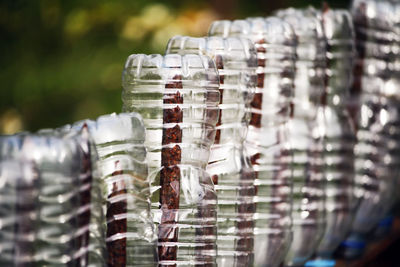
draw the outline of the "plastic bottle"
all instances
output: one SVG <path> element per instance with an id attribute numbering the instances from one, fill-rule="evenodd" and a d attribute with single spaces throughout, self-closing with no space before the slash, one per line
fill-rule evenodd
<path id="1" fill-rule="evenodd" d="M 156 266 L 157 262 L 154 228 L 150 212 L 150 186 L 147 175 L 146 150 L 144 146 L 145 132 L 143 121 L 140 115 L 135 113 L 115 114 L 101 116 L 96 121 L 88 120 L 75 123 L 72 128 L 77 129 L 87 127 L 92 138 L 99 158 L 97 164 L 101 181 L 102 199 L 106 225 L 107 265 L 112 266 Z"/>
<path id="2" fill-rule="evenodd" d="M 258 61 L 257 66 L 257 86 L 250 110 L 250 121 L 248 133 L 244 144 L 251 158 L 251 162 L 255 171 L 255 178 L 256 194 L 255 198 L 256 210 L 254 216 L 254 266 L 278 266 L 283 260 L 291 241 L 292 176 L 290 167 L 291 159 L 290 147 L 287 138 L 287 122 L 289 118 L 290 109 L 293 92 L 295 53 L 296 40 L 290 25 L 279 18 L 271 17 L 266 20 L 262 18 L 230 21 L 217 21 L 212 24 L 209 32 L 209 36 L 238 37 L 249 38 L 254 44 L 256 48 Z"/>
<path id="3" fill-rule="evenodd" d="M 294 185 L 293 190 L 293 241 L 285 260 L 285 266 L 302 266 L 314 253 L 323 235 L 325 226 L 325 204 L 324 200 L 326 179 L 323 168 L 323 134 L 324 111 L 321 105 L 321 100 L 325 93 L 326 51 L 325 36 L 321 22 L 313 9 L 300 10 L 292 8 L 280 11 L 276 14 L 292 25 L 298 41 L 296 67 L 296 74 L 292 114 L 289 124 L 289 139 L 294 153 L 293 164 Z"/>
<path id="4" fill-rule="evenodd" d="M 398 184 L 400 161 L 399 138 L 400 114 L 398 109 L 400 97 L 397 89 L 400 84 L 399 73 L 400 69 L 398 63 L 400 58 L 399 49 L 399 18 L 400 3 L 395 1 L 354 0 L 351 9 L 355 28 L 357 55 L 355 67 L 355 81 L 352 89 L 353 97 L 358 97 L 359 108 L 358 115 L 354 114 L 356 118 L 358 142 L 355 147 L 356 165 L 356 173 L 355 180 L 357 203 L 357 208 L 352 227 L 352 234 L 343 244 L 343 252 L 345 256 L 350 258 L 359 256 L 365 246 L 365 236 L 370 231 L 388 214 L 396 199 L 395 189 Z"/>
<path id="5" fill-rule="evenodd" d="M 354 30 L 351 16 L 348 10 L 332 9 L 326 6 L 320 14 L 324 28 L 327 44 L 327 84 L 324 109 L 325 118 L 324 161 L 324 168 L 327 181 L 326 192 L 326 227 L 324 235 L 317 249 L 315 264 L 319 263 L 320 267 L 324 261 L 332 260 L 332 254 L 346 237 L 350 230 L 353 217 L 354 195 L 354 157 L 355 131 L 351 118 L 346 108 L 352 82 L 352 70 L 355 50 L 354 43 Z"/>
<path id="6" fill-rule="evenodd" d="M 34 211 L 31 215 L 32 224 L 30 226 L 32 235 L 28 237 L 29 243 L 25 243 L 25 248 L 30 250 L 33 256 L 22 264 L 45 266 L 51 266 L 68 264 L 81 267 L 82 257 L 86 255 L 85 245 L 82 241 L 86 236 L 87 227 L 82 227 L 81 205 L 80 182 L 83 153 L 77 140 L 73 138 L 26 134 L 4 137 L 0 137 L 0 161 L 13 160 L 32 162 L 36 166 L 38 174 L 38 181 L 30 189 L 38 197 L 33 201 Z"/>
<path id="7" fill-rule="evenodd" d="M 216 135 L 214 143 L 211 147 L 211 152 L 207 169 L 213 180 L 218 199 L 217 225 L 218 235 L 217 243 L 218 249 L 218 255 L 217 262 L 218 266 L 253 266 L 253 230 L 255 206 L 254 201 L 255 191 L 254 180 L 255 176 L 248 156 L 243 146 L 247 131 L 249 115 L 247 111 L 254 92 L 256 81 L 256 69 L 257 61 L 255 48 L 250 40 L 232 37 L 227 38 L 219 37 L 209 37 L 199 38 L 176 36 L 171 38 L 167 46 L 166 54 L 197 54 L 209 56 L 215 61 L 219 76 L 220 86 L 219 90 L 220 94 L 220 116 L 216 128 Z"/>
<path id="8" fill-rule="evenodd" d="M 63 127 L 55 129 L 40 129 L 37 134 L 50 137 L 72 138 L 79 144 L 79 148 L 82 154 L 80 161 L 80 167 L 79 184 L 76 185 L 80 196 L 80 202 L 77 208 L 78 223 L 80 228 L 77 240 L 80 248 L 77 254 L 79 257 L 79 266 L 104 266 L 106 254 L 105 247 L 104 223 L 105 219 L 102 208 L 102 204 L 100 179 L 97 165 L 98 161 L 98 157 L 94 142 L 91 138 L 87 126 L 88 125 L 72 128 L 70 124 Z"/>
<path id="9" fill-rule="evenodd" d="M 123 111 L 136 111 L 142 115 L 147 131 L 145 145 L 148 150 L 147 159 L 149 166 L 149 178 L 151 183 L 152 211 L 158 237 L 158 250 L 159 266 L 190 266 L 195 265 L 206 266 L 214 266 L 216 262 L 216 195 L 211 178 L 205 171 L 209 156 L 210 147 L 215 137 L 215 126 L 218 120 L 219 86 L 218 74 L 214 63 L 208 57 L 196 55 L 165 55 L 167 56 L 135 54 L 128 57 L 123 74 Z"/>

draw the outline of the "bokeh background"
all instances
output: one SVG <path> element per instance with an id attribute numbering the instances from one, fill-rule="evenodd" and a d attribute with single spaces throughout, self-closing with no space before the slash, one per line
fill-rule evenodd
<path id="1" fill-rule="evenodd" d="M 94 118 L 102 114 L 121 111 L 121 74 L 125 60 L 131 53 L 163 53 L 167 42 L 170 37 L 178 34 L 182 35 L 201 36 L 205 35 L 211 22 L 217 19 L 244 18 L 248 16 L 265 16 L 277 9 L 288 7 L 304 7 L 308 5 L 321 6 L 321 1 L 291 0 L 262 1 L 248 0 L 190 0 L 186 1 L 174 0 L 164 1 L 142 0 L 82 0 L 0 0 L 0 133 L 9 134 L 25 130 L 34 131 L 41 128 L 56 127 L 86 118 Z M 337 0 L 328 1 L 332 7 L 348 7 L 351 1 Z"/>

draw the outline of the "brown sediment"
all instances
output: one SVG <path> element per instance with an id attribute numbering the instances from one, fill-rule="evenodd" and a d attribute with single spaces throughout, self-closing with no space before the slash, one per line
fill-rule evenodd
<path id="1" fill-rule="evenodd" d="M 257 160 L 258 162 L 258 158 L 259 160 L 261 155 L 259 154 L 261 153 L 257 153 L 255 154 L 250 157 L 250 161 L 252 165 L 258 165 Z"/>
<path id="2" fill-rule="evenodd" d="M 324 89 L 323 93 L 321 97 L 321 104 L 322 106 L 326 106 L 327 104 L 328 90 L 329 82 L 329 76 L 325 70 L 324 81 Z M 328 3 L 324 1 L 323 3 L 322 12 L 322 24 L 324 24 L 326 23 L 324 14 L 330 11 L 329 3 L 328 5 Z M 330 69 L 331 62 L 332 60 L 328 59 L 330 58 L 326 56 L 326 69 Z M 331 47 L 326 38 L 325 39 L 326 53 L 330 51 Z"/>
<path id="3" fill-rule="evenodd" d="M 262 92 L 258 92 L 260 93 L 255 93 L 250 105 L 252 109 L 253 108 L 259 110 L 261 113 L 262 105 Z M 251 115 L 250 121 L 250 125 L 255 126 L 253 127 L 260 128 L 261 126 L 261 114 L 256 113 L 252 112 Z M 257 73 L 257 89 L 262 91 L 264 86 L 264 81 L 265 75 L 263 71 L 261 73 Z M 264 47 L 260 46 L 266 42 L 263 39 L 257 42 L 256 41 L 257 52 L 260 53 L 265 53 L 266 49 Z M 259 57 L 258 62 L 258 67 L 265 67 L 265 59 L 260 59 Z"/>
<path id="4" fill-rule="evenodd" d="M 254 264 L 254 235 L 253 230 L 255 225 L 254 224 L 253 216 L 248 215 L 256 213 L 256 204 L 251 201 L 249 203 L 245 202 L 240 203 L 238 208 L 239 216 L 239 220 L 237 223 L 237 227 L 239 230 L 239 234 L 236 246 L 236 250 L 244 253 L 236 259 L 239 266 L 250 266 Z M 254 180 L 258 177 L 258 173 L 254 171 L 251 167 L 248 166 L 242 169 L 240 175 L 240 190 L 239 195 L 245 199 L 253 198 L 257 193 L 257 187 L 254 186 Z M 263 70 L 259 73 L 257 73 L 257 90 L 262 91 L 260 92 L 255 93 L 250 105 L 251 108 L 259 111 L 259 113 L 251 112 L 249 125 L 259 128 L 261 127 L 262 93 L 264 86 L 264 81 L 265 75 Z M 256 43 L 257 53 L 265 53 L 266 49 L 260 45 L 265 43 L 265 39 L 262 39 Z M 253 165 L 258 165 L 257 161 L 260 157 L 260 153 L 255 154 L 250 156 L 250 163 Z M 266 61 L 259 58 L 257 61 L 257 67 L 265 67 Z M 246 162 L 242 162 L 246 165 Z"/>
<path id="5" fill-rule="evenodd" d="M 216 126 L 216 132 L 214 142 L 214 144 L 220 144 L 221 130 L 217 128 L 220 126 L 221 126 L 222 115 L 222 111 L 223 110 L 219 109 L 219 115 L 218 120 Z M 224 69 L 223 60 L 222 56 L 218 55 L 217 55 L 215 59 L 215 61 L 216 67 L 218 71 L 222 69 Z M 220 97 L 219 105 L 221 105 L 223 102 L 223 92 L 224 90 L 219 87 Z M 218 184 L 218 175 L 213 175 L 212 178 L 214 185 Z M 224 84 L 224 75 L 219 74 L 219 79 L 220 85 Z M 209 163 L 209 165 L 210 165 L 216 162 L 211 162 L 213 163 Z"/>
<path id="6" fill-rule="evenodd" d="M 357 119 L 359 108 L 358 98 L 362 92 L 362 77 L 364 73 L 364 69 L 365 47 L 365 43 L 367 39 L 366 34 L 360 31 L 359 27 L 368 27 L 368 22 L 366 12 L 366 8 L 367 8 L 365 3 L 361 3 L 360 9 L 361 17 L 353 16 L 354 27 L 355 31 L 355 44 L 357 55 L 355 63 L 353 69 L 353 84 L 350 92 L 351 98 L 353 102 L 348 105 L 348 109 L 353 122 L 357 130 Z M 357 19 L 361 19 L 357 21 Z"/>
<path id="7" fill-rule="evenodd" d="M 212 250 L 216 249 L 215 244 L 206 242 L 203 246 L 196 248 L 196 255 L 199 261 L 205 263 L 198 266 L 213 266 L 212 260 L 210 256 L 203 255 L 202 251 L 208 250 Z M 208 191 L 204 197 L 203 204 L 200 203 L 201 206 L 199 207 L 198 216 L 202 218 L 210 218 L 215 217 L 215 211 L 209 209 L 206 203 L 214 198 L 214 192 Z M 206 222 L 202 229 L 196 229 L 196 236 L 200 237 L 209 236 L 211 237 L 216 235 L 215 229 L 213 225 Z M 218 55 L 215 58 L 215 62 L 217 70 L 220 70 L 224 68 L 222 56 Z M 216 129 L 215 133 L 214 144 L 219 144 L 221 136 L 221 129 Z M 221 124 L 222 111 L 219 108 L 219 113 L 217 122 L 216 127 L 220 126 Z M 214 185 L 218 185 L 218 173 L 211 176 Z M 219 104 L 223 104 L 223 89 L 219 88 L 220 97 Z M 220 85 L 224 83 L 224 75 L 219 75 L 219 81 Z M 209 162 L 209 166 L 210 165 L 214 164 L 218 162 Z M 199 242 L 205 242 L 203 240 Z"/>
<path id="8" fill-rule="evenodd" d="M 214 174 L 216 175 L 212 175 L 212 180 L 215 186 L 216 185 L 218 184 L 218 175 Z"/>
<path id="9" fill-rule="evenodd" d="M 107 211 L 106 215 L 107 223 L 107 232 L 106 236 L 109 238 L 115 235 L 120 234 L 124 235 L 127 231 L 127 221 L 126 216 L 122 216 L 121 220 L 116 218 L 116 216 L 127 214 L 127 203 L 126 199 L 113 203 L 108 200 L 107 204 Z M 124 238 L 119 238 L 113 241 L 107 241 L 107 250 L 108 254 L 107 261 L 108 266 L 117 267 L 125 267 L 127 263 L 126 260 L 126 237 L 122 237 Z M 121 181 L 113 183 L 112 193 L 108 197 L 108 199 L 112 198 L 118 195 L 122 195 L 127 194 L 127 192 L 125 183 L 122 179 Z M 112 176 L 117 176 L 123 174 L 123 171 L 116 171 L 112 173 Z M 115 164 L 116 169 L 119 163 L 118 160 Z"/>
<path id="10" fill-rule="evenodd" d="M 176 261 L 178 249 L 177 245 L 167 245 L 164 243 L 178 243 L 177 214 L 179 209 L 180 189 L 180 182 L 181 176 L 179 164 L 181 163 L 181 149 L 179 145 L 182 141 L 182 131 L 179 125 L 183 120 L 183 112 L 179 105 L 183 103 L 183 98 L 178 89 L 183 89 L 182 78 L 179 74 L 173 77 L 173 81 L 166 84 L 165 89 L 172 89 L 177 88 L 176 92 L 166 92 L 164 95 L 163 104 L 176 104 L 176 107 L 163 108 L 163 128 L 162 141 L 161 162 L 162 168 L 160 174 L 160 208 L 162 212 L 161 221 L 158 231 L 158 240 L 160 244 L 158 248 L 159 261 Z M 176 266 L 176 264 L 160 264 L 158 266 Z M 175 126 L 171 127 L 175 122 Z"/>
<path id="11" fill-rule="evenodd" d="M 80 206 L 88 209 L 81 212 L 78 217 L 78 222 L 79 230 L 89 226 L 90 222 L 91 214 L 91 210 L 89 206 L 91 202 L 92 167 L 91 158 L 91 149 L 89 141 L 84 140 L 85 143 L 80 145 L 87 146 L 88 151 L 81 149 L 82 155 L 81 169 L 80 186 L 81 186 L 80 193 Z M 84 248 L 88 248 L 89 242 L 89 228 L 82 235 L 78 237 L 78 241 L 77 248 L 79 249 Z M 79 258 L 79 266 L 86 266 L 88 263 L 88 253 L 86 252 Z M 84 131 L 88 131 L 87 124 L 85 123 L 82 129 Z"/>
<path id="12" fill-rule="evenodd" d="M 261 73 L 257 73 L 257 90 L 261 91 L 262 92 L 255 93 L 253 99 L 250 104 L 251 108 L 259 111 L 259 113 L 252 112 L 251 115 L 250 122 L 249 124 L 254 127 L 259 128 L 261 127 L 261 119 L 262 103 L 262 99 L 263 95 L 262 93 L 264 86 L 264 81 L 265 75 L 264 71 L 261 71 Z M 265 40 L 261 39 L 263 40 L 256 42 L 257 53 L 265 53 L 266 49 L 260 45 L 265 43 Z M 252 165 L 258 165 L 257 161 L 260 157 L 260 153 L 258 153 L 254 155 L 251 155 L 251 161 Z M 258 67 L 265 67 L 266 61 L 265 63 L 265 59 L 260 59 L 259 57 L 258 62 Z"/>
<path id="13" fill-rule="evenodd" d="M 217 55 L 215 59 L 215 61 L 216 67 L 218 71 L 222 69 L 224 69 L 223 60 L 222 56 L 218 55 Z M 216 132 L 214 144 L 218 144 L 220 143 L 221 131 L 220 129 L 217 129 Z M 218 120 L 216 126 L 217 128 L 222 125 L 221 124 L 222 115 L 222 111 L 220 108 Z M 224 91 L 220 86 L 219 90 L 220 94 L 220 100 L 219 104 L 222 104 L 223 102 L 223 91 Z M 219 73 L 219 77 L 220 85 L 224 84 L 224 75 L 220 75 Z"/>
<path id="14" fill-rule="evenodd" d="M 261 128 L 261 120 L 262 102 L 264 83 L 265 75 L 264 70 L 257 74 L 257 90 L 262 91 L 258 93 L 255 93 L 253 99 L 250 104 L 251 108 L 259 111 L 259 113 L 251 112 L 251 115 L 249 125 L 253 126 L 257 128 Z M 255 43 L 256 47 L 258 53 L 266 53 L 266 49 L 260 45 L 265 43 L 264 38 Z M 258 165 L 258 159 L 260 159 L 260 152 L 250 156 L 250 160 L 252 165 Z M 261 59 L 259 58 L 257 63 L 258 67 L 265 67 L 265 59 Z M 255 175 L 254 179 L 257 179 L 259 173 L 255 171 Z M 255 187 L 255 194 L 257 194 L 257 187 Z"/>
<path id="15" fill-rule="evenodd" d="M 199 244 L 203 243 L 202 245 L 196 246 L 196 258 L 200 264 L 196 264 L 196 266 L 209 267 L 214 266 L 214 260 L 212 255 L 205 255 L 204 251 L 216 251 L 216 244 L 212 241 L 213 237 L 217 236 L 215 224 L 205 219 L 201 228 L 196 228 L 196 235 L 199 240 Z M 209 208 L 207 202 L 212 201 L 215 197 L 214 192 L 207 190 L 207 191 L 201 202 L 198 207 L 198 218 L 211 218 L 216 217 L 215 210 Z M 218 128 L 222 123 L 222 112 L 219 108 L 208 112 L 214 114 L 218 114 L 218 118 L 216 126 Z M 222 56 L 218 55 L 215 58 L 215 62 L 217 70 L 220 70 L 224 68 Z M 216 129 L 215 133 L 214 144 L 220 144 L 221 133 L 221 129 Z M 219 105 L 223 103 L 223 92 L 224 90 L 219 87 Z M 218 173 L 211 176 L 214 185 L 218 185 Z M 219 85 L 224 84 L 224 75 L 219 75 Z M 208 165 L 211 165 L 217 163 L 217 161 L 209 162 Z M 211 239 L 205 240 L 204 237 L 210 237 Z M 211 116 L 210 118 L 211 120 L 215 117 Z"/>

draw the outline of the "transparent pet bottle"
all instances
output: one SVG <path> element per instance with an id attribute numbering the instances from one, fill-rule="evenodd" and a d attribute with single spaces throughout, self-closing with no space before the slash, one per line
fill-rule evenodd
<path id="1" fill-rule="evenodd" d="M 290 25 L 279 18 L 272 17 L 267 19 L 260 18 L 230 21 L 217 21 L 212 24 L 209 32 L 209 36 L 238 37 L 248 38 L 254 43 L 257 53 L 257 81 L 255 93 L 250 105 L 250 119 L 247 136 L 244 145 L 249 154 L 255 173 L 254 185 L 256 186 L 254 222 L 254 266 L 278 266 L 283 260 L 291 241 L 292 178 L 290 166 L 291 162 L 291 154 L 287 136 L 287 124 L 289 117 L 293 92 L 295 53 L 296 40 Z"/>
<path id="2" fill-rule="evenodd" d="M 81 266 L 83 247 L 82 238 L 86 237 L 85 230 L 81 227 L 82 217 L 80 211 L 77 207 L 81 207 L 80 181 L 83 154 L 78 142 L 73 138 L 24 134 L 0 138 L 0 161 L 11 159 L 29 161 L 36 165 L 38 175 L 37 187 L 31 190 L 37 190 L 38 198 L 33 203 L 35 212 L 31 213 L 33 222 L 30 226 L 32 234 L 29 238 L 30 243 L 25 245 L 33 252 L 32 261 L 23 263 L 41 266 L 54 265 L 68 265 Z"/>
<path id="3" fill-rule="evenodd" d="M 214 143 L 211 147 L 211 152 L 207 169 L 213 180 L 218 199 L 217 222 L 218 237 L 217 241 L 218 253 L 217 262 L 218 266 L 253 266 L 253 231 L 255 206 L 254 201 L 255 192 L 254 181 L 254 172 L 251 166 L 249 157 L 242 146 L 247 133 L 248 119 L 248 109 L 255 89 L 257 57 L 253 43 L 247 39 L 232 37 L 225 38 L 221 37 L 213 37 L 197 38 L 177 36 L 170 39 L 166 49 L 166 54 L 198 54 L 208 56 L 214 60 L 218 69 L 220 85 L 219 89 L 220 95 L 219 109 L 220 115 L 216 128 L 216 135 Z"/>
<path id="4" fill-rule="evenodd" d="M 94 143 L 90 138 L 89 131 L 86 125 L 82 127 L 71 128 L 71 125 L 67 125 L 57 129 L 40 129 L 37 134 L 47 136 L 54 136 L 64 138 L 73 138 L 79 144 L 79 148 L 82 154 L 80 165 L 80 173 L 78 189 L 80 196 L 80 203 L 77 209 L 78 223 L 80 228 L 77 238 L 77 243 L 80 248 L 77 254 L 79 261 L 79 266 L 104 266 L 106 254 L 105 248 L 104 225 L 104 214 L 102 210 L 101 199 L 100 179 L 97 166 L 98 157 Z"/>
<path id="5" fill-rule="evenodd" d="M 327 43 L 327 60 L 326 95 L 324 98 L 325 129 L 324 142 L 324 167 L 325 175 L 327 180 L 325 205 L 326 209 L 326 226 L 324 235 L 316 251 L 316 257 L 320 260 L 327 260 L 332 259 L 332 254 L 346 237 L 350 230 L 353 217 L 354 193 L 354 156 L 355 130 L 350 116 L 346 108 L 352 82 L 352 71 L 355 48 L 354 47 L 354 32 L 352 20 L 350 13 L 346 10 L 336 9 L 330 9 L 326 6 L 324 10 L 320 13 L 322 20 Z"/>
<path id="6" fill-rule="evenodd" d="M 323 166 L 323 131 L 324 111 L 321 105 L 321 100 L 325 92 L 326 54 L 325 36 L 321 22 L 313 9 L 300 10 L 292 9 L 277 11 L 277 15 L 292 25 L 298 41 L 297 49 L 296 74 L 292 113 L 289 123 L 289 138 L 293 152 L 293 223 L 293 241 L 285 260 L 285 266 L 302 266 L 314 253 L 324 233 L 325 223 L 325 205 L 324 201 L 325 177 Z"/>
<path id="7" fill-rule="evenodd" d="M 357 204 L 351 235 L 343 244 L 346 256 L 350 257 L 357 256 L 365 245 L 365 235 L 373 229 L 388 213 L 396 200 L 396 191 L 399 179 L 400 157 L 399 134 L 400 118 L 399 107 L 400 95 L 398 89 L 400 85 L 399 66 L 400 55 L 399 50 L 399 34 L 400 3 L 396 1 L 376 1 L 354 0 L 351 9 L 355 28 L 357 55 L 354 73 L 353 95 L 359 98 L 359 109 L 356 122 L 358 139 L 355 149 L 356 163 L 355 167 L 356 173 L 355 180 Z"/>
<path id="8" fill-rule="evenodd" d="M 144 145 L 145 137 L 145 129 L 141 116 L 135 113 L 102 115 L 96 121 L 88 120 L 76 123 L 71 127 L 75 129 L 88 128 L 98 155 L 97 165 L 101 182 L 101 201 L 106 218 L 102 221 L 106 224 L 105 232 L 107 252 L 107 266 L 157 266 L 157 261 L 154 228 L 150 212 L 150 185 L 147 177 L 146 149 Z"/>
<path id="9" fill-rule="evenodd" d="M 135 54 L 128 57 L 123 74 L 123 91 L 122 98 L 124 111 L 137 112 L 142 115 L 147 132 L 145 144 L 148 151 L 147 158 L 149 166 L 149 178 L 151 183 L 152 203 L 152 212 L 158 237 L 158 250 L 159 266 L 165 266 L 171 265 L 178 266 L 214 266 L 216 262 L 216 202 L 217 198 L 211 178 L 205 170 L 209 159 L 210 147 L 215 137 L 215 126 L 218 120 L 219 86 L 218 74 L 213 61 L 206 56 L 192 55 L 151 55 Z"/>

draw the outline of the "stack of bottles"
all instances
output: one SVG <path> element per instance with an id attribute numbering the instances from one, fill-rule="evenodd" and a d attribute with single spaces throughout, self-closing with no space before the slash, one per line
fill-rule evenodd
<path id="1" fill-rule="evenodd" d="M 101 116 L 96 122 L 88 120 L 53 130 L 49 129 L 42 130 L 35 134 L 24 133 L 0 138 L 0 175 L 3 182 L 0 190 L 2 197 L 0 201 L 1 237 L 1 249 L 0 264 L 7 266 L 35 265 L 40 266 L 136 266 L 155 266 L 157 262 L 153 224 L 150 214 L 150 188 L 147 177 L 146 151 L 144 146 L 145 132 L 143 122 L 139 114 L 126 114 Z"/>
<path id="2" fill-rule="evenodd" d="M 302 266 L 315 251 L 321 239 L 325 229 L 325 188 L 326 178 L 323 168 L 323 148 L 324 114 L 321 100 L 325 97 L 326 53 L 326 43 L 322 23 L 316 11 L 311 9 L 289 9 L 278 11 L 277 15 L 289 23 L 293 28 L 298 42 L 296 50 L 297 56 L 293 103 L 289 124 L 289 139 L 293 153 L 293 211 L 292 215 L 293 223 L 293 240 L 285 261 L 285 266 Z"/>
<path id="3" fill-rule="evenodd" d="M 278 266 L 282 261 L 290 244 L 291 238 L 291 196 L 292 180 L 290 166 L 291 158 L 289 146 L 287 139 L 287 123 L 289 116 L 293 88 L 295 49 L 296 41 L 291 27 L 279 18 L 257 18 L 244 20 L 226 21 L 217 21 L 212 24 L 209 32 L 210 36 L 236 36 L 250 39 L 256 47 L 258 60 L 257 67 L 257 87 L 250 108 L 250 122 L 247 136 L 244 144 L 250 156 L 255 173 L 254 184 L 256 188 L 254 222 L 254 266 Z"/>
<path id="4" fill-rule="evenodd" d="M 312 8 L 279 10 L 272 17 L 214 21 L 208 36 L 199 38 L 176 36 L 170 39 L 165 55 L 134 54 L 128 57 L 122 76 L 122 100 L 124 113 L 100 116 L 96 121 L 86 120 L 58 128 L 0 137 L 0 266 L 291 266 L 335 266 L 334 256 L 341 252 L 348 258 L 360 255 L 373 230 L 375 238 L 386 233 L 391 221 L 391 211 L 398 198 L 395 191 L 400 188 L 400 88 L 400 29 L 399 2 L 392 0 L 354 0 L 351 11 L 330 9 L 326 4 L 321 11 Z"/>
<path id="5" fill-rule="evenodd" d="M 359 255 L 365 246 L 365 239 L 368 233 L 387 215 L 394 203 L 399 182 L 400 154 L 399 140 L 400 120 L 399 105 L 400 96 L 398 90 L 400 85 L 399 52 L 399 18 L 398 11 L 400 4 L 396 1 L 375 1 L 355 0 L 352 5 L 352 12 L 355 28 L 357 55 L 355 70 L 355 81 L 353 87 L 353 95 L 358 97 L 359 113 L 355 115 L 358 141 L 355 147 L 356 163 L 355 168 L 356 172 L 355 181 L 357 200 L 355 214 L 350 236 L 343 244 L 345 257 L 354 257 Z"/>
<path id="6" fill-rule="evenodd" d="M 219 92 L 219 78 L 213 61 L 208 57 L 194 54 L 182 55 L 173 54 L 164 56 L 136 54 L 127 59 L 123 75 L 123 111 L 136 111 L 143 116 L 147 132 L 145 144 L 147 149 L 151 190 L 152 213 L 158 237 L 158 258 L 160 266 L 194 265 L 211 266 L 216 264 L 217 247 L 216 212 L 217 197 L 211 178 L 205 170 L 209 159 L 210 147 L 215 137 L 215 128 L 219 115 L 218 105 L 220 97 Z"/>

